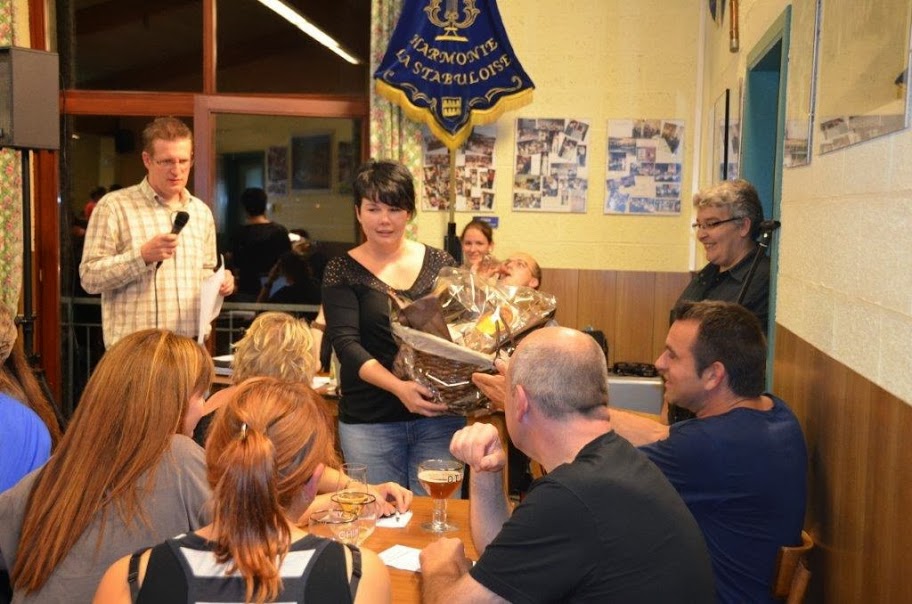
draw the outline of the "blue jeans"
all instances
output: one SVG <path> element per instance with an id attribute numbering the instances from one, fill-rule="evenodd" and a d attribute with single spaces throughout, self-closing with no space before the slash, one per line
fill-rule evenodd
<path id="1" fill-rule="evenodd" d="M 338 431 L 345 461 L 363 463 L 368 466 L 368 481 L 374 484 L 392 481 L 408 488 L 418 495 L 426 495 L 417 478 L 418 464 L 425 459 L 453 459 L 448 449 L 454 433 L 466 425 L 465 417 L 443 416 L 401 422 L 362 424 L 339 423 Z M 459 498 L 461 492 L 457 491 L 453 497 Z"/>

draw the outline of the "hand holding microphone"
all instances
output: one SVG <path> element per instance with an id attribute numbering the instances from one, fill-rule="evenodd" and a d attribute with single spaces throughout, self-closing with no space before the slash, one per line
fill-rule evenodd
<path id="1" fill-rule="evenodd" d="M 156 262 L 156 268 L 160 267 L 164 260 L 172 257 L 178 245 L 178 235 L 189 220 L 189 214 L 185 211 L 180 211 L 175 213 L 171 231 L 168 233 L 157 235 L 145 243 L 141 249 L 141 254 L 146 264 Z"/>

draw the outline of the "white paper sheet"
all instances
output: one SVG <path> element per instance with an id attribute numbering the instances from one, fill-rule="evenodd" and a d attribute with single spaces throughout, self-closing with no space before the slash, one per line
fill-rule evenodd
<path id="1" fill-rule="evenodd" d="M 412 572 L 420 572 L 420 563 L 419 559 L 420 549 L 397 544 L 383 551 L 378 554 L 381 560 L 388 566 Z"/>
<path id="2" fill-rule="evenodd" d="M 202 345 L 211 331 L 211 323 L 219 315 L 224 297 L 218 293 L 224 278 L 224 258 L 220 258 L 218 269 L 210 276 L 206 278 L 201 282 L 200 293 L 200 305 L 198 341 Z"/>
<path id="3" fill-rule="evenodd" d="M 376 527 L 391 528 L 403 528 L 408 525 L 412 517 L 412 511 L 408 511 L 397 516 L 395 514 L 387 517 L 379 518 L 376 523 Z"/>

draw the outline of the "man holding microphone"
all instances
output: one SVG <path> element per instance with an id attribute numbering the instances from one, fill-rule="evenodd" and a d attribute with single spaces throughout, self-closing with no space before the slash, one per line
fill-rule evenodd
<path id="1" fill-rule="evenodd" d="M 217 266 L 215 223 L 211 211 L 201 200 L 192 196 L 186 188 L 193 159 L 192 132 L 183 122 L 173 117 L 156 118 L 144 129 L 142 158 L 148 174 L 141 183 L 109 193 L 99 201 L 90 219 L 80 269 L 81 282 L 86 292 L 102 294 L 102 324 L 106 349 L 129 333 L 148 328 L 168 329 L 182 335 L 196 337 L 200 329 L 200 289 L 203 279 L 210 277 Z M 230 272 L 226 271 L 218 293 L 228 296 L 234 289 L 234 279 Z"/>

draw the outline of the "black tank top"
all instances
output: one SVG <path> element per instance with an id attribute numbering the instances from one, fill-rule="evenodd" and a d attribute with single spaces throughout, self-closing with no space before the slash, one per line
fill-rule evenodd
<path id="1" fill-rule="evenodd" d="M 204 602 L 245 603 L 245 582 L 239 574 L 225 575 L 230 565 L 218 563 L 213 552 L 213 543 L 195 534 L 184 534 L 153 547 L 144 579 L 135 601 L 139 604 L 174 602 Z M 327 539 L 307 535 L 291 544 L 280 569 L 283 586 L 275 601 L 301 603 L 309 601 L 353 602 L 361 574 L 361 558 L 359 548 L 352 546 L 353 570 L 351 581 L 348 580 L 343 545 Z"/>

